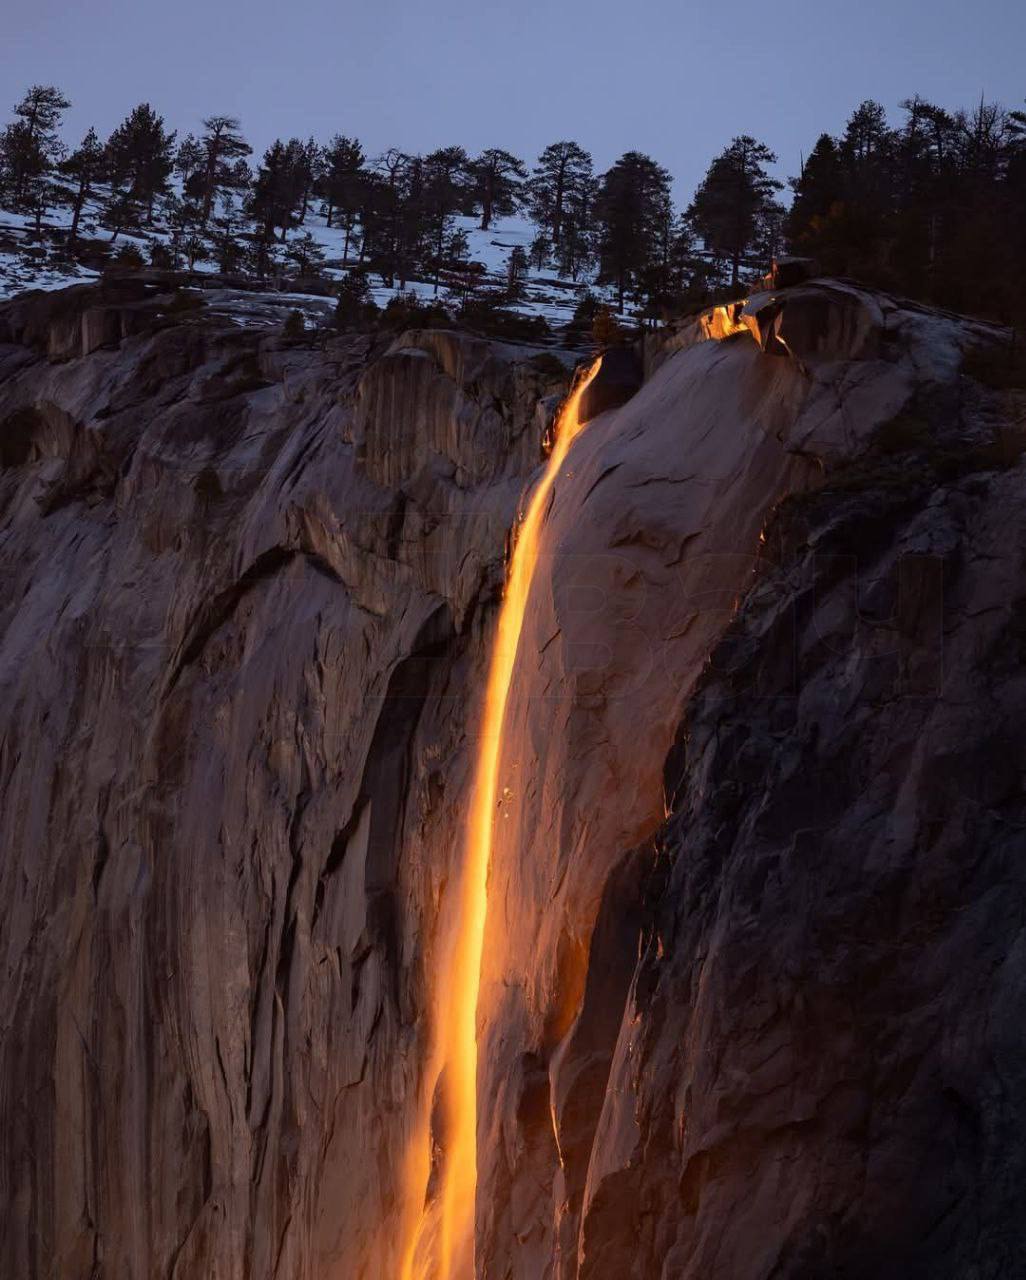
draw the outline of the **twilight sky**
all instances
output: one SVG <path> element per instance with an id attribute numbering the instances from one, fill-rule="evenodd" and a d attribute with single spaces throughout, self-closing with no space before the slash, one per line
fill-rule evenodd
<path id="1" fill-rule="evenodd" d="M 220 111 L 240 115 L 248 139 L 261 151 L 275 136 L 357 134 L 371 156 L 391 144 L 413 152 L 459 142 L 473 152 L 494 144 L 532 159 L 548 141 L 572 136 L 592 151 L 599 170 L 631 147 L 650 153 L 675 174 L 677 198 L 686 202 L 711 157 L 739 132 L 753 133 L 780 154 L 779 176 L 794 174 L 820 131 L 838 132 L 861 98 L 876 97 L 897 121 L 899 100 L 915 92 L 947 106 L 970 105 L 980 94 L 1020 108 L 1026 95 L 1026 2 L 1011 0 L 776 0 L 772 5 L 681 0 L 419 0 L 209 0 L 13 0 L 0 20 L 0 121 L 31 82 L 56 83 L 73 99 L 67 130 L 76 140 L 91 123 L 105 136 L 137 101 L 148 100 L 181 132 L 197 128 L 202 115 Z"/>

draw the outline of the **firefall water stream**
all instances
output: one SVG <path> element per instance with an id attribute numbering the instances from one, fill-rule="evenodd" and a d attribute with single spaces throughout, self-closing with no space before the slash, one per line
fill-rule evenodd
<path id="1" fill-rule="evenodd" d="M 453 947 L 434 994 L 434 1044 L 426 1080 L 433 1088 L 422 1099 L 418 1130 L 407 1156 L 404 1193 L 409 1206 L 401 1268 L 401 1280 L 474 1280 L 474 1228 L 477 1173 L 477 1013 L 487 914 L 487 885 L 500 785 L 503 727 L 528 600 L 539 559 L 541 535 L 549 499 L 572 442 L 586 424 L 579 417 L 583 394 L 602 366 L 600 357 L 578 379 L 557 420 L 552 449 L 542 476 L 531 495 L 515 540 L 490 662 L 468 821 Z M 437 1190 L 428 1195 L 432 1147 L 432 1100 L 437 1090 L 444 1120 L 444 1146 Z"/>

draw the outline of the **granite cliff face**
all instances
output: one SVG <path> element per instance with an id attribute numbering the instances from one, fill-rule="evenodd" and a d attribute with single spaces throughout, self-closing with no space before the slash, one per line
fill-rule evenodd
<path id="1" fill-rule="evenodd" d="M 453 875 L 467 730 L 518 493 L 539 455 L 546 396 L 566 389 L 560 364 L 457 335 L 416 334 L 373 349 L 367 338 L 339 339 L 320 351 L 193 318 L 162 317 L 161 300 L 104 299 L 91 292 L 7 313 L 9 345 L 3 348 L 2 830 L 2 1242 L 4 1275 L 269 1276 L 381 1275 L 394 1244 L 387 1226 L 421 1055 L 423 993 L 443 887 Z"/>
<path id="2" fill-rule="evenodd" d="M 1013 1274 L 1022 1254 L 1018 1214 L 1022 969 L 1018 960 L 1024 843 L 1022 399 L 969 376 L 997 334 L 827 281 L 753 299 L 744 313 L 703 316 L 647 342 L 644 385 L 625 403 L 612 373 L 555 486 L 507 715 L 480 1005 L 478 1272 L 492 1280 Z M 124 286 L 25 300 L 0 312 L 0 1274 L 21 1277 L 396 1278 L 411 1205 L 404 1163 L 429 1086 L 431 993 L 450 943 L 478 718 L 508 532 L 572 362 L 451 332 L 289 344 Z"/>

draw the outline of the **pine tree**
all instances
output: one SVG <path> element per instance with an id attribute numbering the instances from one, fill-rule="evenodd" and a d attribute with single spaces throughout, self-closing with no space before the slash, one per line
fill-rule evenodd
<path id="1" fill-rule="evenodd" d="M 0 187 L 9 191 L 15 203 L 24 204 L 28 201 L 31 185 L 44 177 L 47 165 L 45 152 L 33 135 L 24 120 L 7 125 L 0 137 Z"/>
<path id="2" fill-rule="evenodd" d="M 146 264 L 141 250 L 134 244 L 128 241 L 120 246 L 113 259 L 114 263 L 123 271 L 135 272 L 141 269 Z"/>
<path id="3" fill-rule="evenodd" d="M 900 128 L 891 128 L 881 105 L 866 100 L 853 112 L 840 139 L 822 138 L 795 186 L 796 199 L 787 223 L 793 247 L 814 254 L 828 273 L 850 275 L 878 287 L 906 292 L 956 309 L 977 310 L 1004 320 L 1012 316 L 1026 279 L 1026 255 L 1021 228 L 1026 218 L 1026 159 L 1017 140 L 1015 116 L 982 99 L 973 109 L 951 113 L 916 95 L 901 102 L 905 118 Z"/>
<path id="4" fill-rule="evenodd" d="M 397 199 L 394 211 L 395 241 L 395 267 L 400 290 L 404 290 L 418 263 L 430 256 L 431 246 L 427 196 L 426 167 L 422 157 L 414 155 L 407 158 L 402 181 L 397 191 Z"/>
<path id="5" fill-rule="evenodd" d="M 324 264 L 325 254 L 308 230 L 289 241 L 286 250 L 286 259 L 295 266 L 297 274 L 304 277 L 318 275 Z"/>
<path id="6" fill-rule="evenodd" d="M 148 103 L 141 103 L 118 127 L 107 142 L 107 155 L 115 198 L 124 195 L 137 206 L 145 209 L 148 222 L 152 223 L 155 201 L 168 190 L 168 180 L 174 166 L 176 132 L 165 131 L 164 121 Z"/>
<path id="7" fill-rule="evenodd" d="M 424 158 L 424 190 L 423 197 L 427 239 L 434 278 L 434 293 L 438 292 L 440 272 L 445 261 L 445 247 L 451 236 L 453 218 L 465 203 L 467 196 L 469 159 L 463 147 L 453 146 L 436 150 Z"/>
<path id="8" fill-rule="evenodd" d="M 552 244 L 543 231 L 539 231 L 532 240 L 528 253 L 530 265 L 538 272 L 544 269 L 552 253 Z"/>
<path id="9" fill-rule="evenodd" d="M 54 138 L 64 113 L 72 104 L 56 86 L 46 86 L 34 85 L 26 93 L 22 100 L 14 109 L 15 114 L 23 121 L 32 137 L 42 141 Z"/>
<path id="10" fill-rule="evenodd" d="M 954 121 L 944 110 L 916 95 L 900 103 L 906 118 L 902 128 L 894 132 L 887 164 L 892 171 L 887 185 L 894 212 L 883 222 L 882 233 L 888 244 L 887 255 L 902 260 L 902 272 L 911 291 L 924 295 L 934 291 L 942 224 L 939 214 L 945 204 L 950 184 Z M 862 192 L 854 185 L 846 198 L 853 202 L 862 198 Z"/>
<path id="11" fill-rule="evenodd" d="M 1008 125 L 1007 160 L 1005 183 L 1008 222 L 1011 227 L 1026 227 L 1026 111 L 1015 110 L 1009 113 Z M 1020 298 L 1026 290 L 1026 244 L 1021 234 L 1009 244 L 1010 254 L 1008 273 L 1011 287 Z M 1020 352 L 1023 348 L 1026 338 L 1020 310 L 1015 316 Z"/>
<path id="12" fill-rule="evenodd" d="M 201 225 L 205 227 L 209 221 L 214 203 L 222 189 L 237 189 L 240 172 L 236 163 L 252 153 L 252 149 L 242 135 L 240 121 L 235 117 L 224 115 L 214 115 L 203 119 L 204 133 L 198 144 L 203 156 L 201 186 L 202 199 L 201 212 Z M 249 168 L 243 168 L 247 176 Z"/>
<path id="13" fill-rule="evenodd" d="M 357 220 L 360 228 L 358 262 L 361 266 L 366 263 L 373 268 L 375 258 L 381 255 L 387 240 L 385 229 L 388 222 L 388 210 L 391 200 L 387 180 L 375 161 L 375 168 L 367 170 L 360 187 Z"/>
<path id="14" fill-rule="evenodd" d="M 642 274 L 657 259 L 671 217 L 670 174 L 647 155 L 633 151 L 624 154 L 602 178 L 596 202 L 600 282 L 614 285 L 617 291 L 618 311 L 623 312 L 626 292 L 639 284 Z"/>
<path id="15" fill-rule="evenodd" d="M 267 249 L 278 231 L 282 244 L 287 240 L 288 231 L 298 223 L 298 216 L 309 180 L 306 144 L 294 138 L 285 143 L 277 139 L 266 152 L 254 182 L 249 202 L 249 211 L 261 230 L 260 275 L 266 274 L 269 260 Z"/>
<path id="16" fill-rule="evenodd" d="M 924 196 L 942 169 L 948 152 L 952 121 L 947 112 L 923 99 L 918 94 L 901 102 L 900 107 L 906 114 L 905 126 L 895 133 L 894 151 L 898 178 L 896 192 L 900 201 L 917 200 Z"/>
<path id="17" fill-rule="evenodd" d="M 106 155 L 94 128 L 90 128 L 77 149 L 61 164 L 61 174 L 74 180 L 75 184 L 71 200 L 73 213 L 69 236 L 69 243 L 76 241 L 82 211 L 85 201 L 91 193 L 93 185 L 102 175 Z"/>
<path id="18" fill-rule="evenodd" d="M 204 260 L 207 256 L 207 246 L 203 237 L 197 230 L 193 230 L 187 235 L 182 243 L 182 250 L 186 257 L 188 268 L 191 272 L 195 268 L 196 262 Z"/>
<path id="19" fill-rule="evenodd" d="M 230 275 L 238 273 L 247 265 L 247 252 L 240 237 L 244 224 L 239 211 L 234 193 L 229 191 L 222 197 L 220 214 L 213 218 L 213 245 L 217 258 L 219 271 L 223 274 Z"/>
<path id="20" fill-rule="evenodd" d="M 469 234 L 464 228 L 456 228 L 450 235 L 447 245 L 447 257 L 455 263 L 462 263 L 469 258 Z"/>
<path id="21" fill-rule="evenodd" d="M 593 179 L 591 155 L 574 141 L 561 141 L 548 145 L 540 155 L 527 186 L 527 201 L 532 218 L 547 234 L 553 246 L 558 249 L 561 242 L 564 224 L 570 209 L 580 200 L 582 193 L 590 188 Z"/>
<path id="22" fill-rule="evenodd" d="M 421 184 L 418 172 L 421 166 L 419 159 L 395 148 L 391 148 L 375 161 L 376 174 L 365 190 L 361 219 L 364 235 L 361 247 L 361 262 L 367 253 L 386 287 L 395 287 L 397 275 L 401 277 L 400 288 L 405 286 L 405 247 L 411 202 L 416 199 Z"/>
<path id="23" fill-rule="evenodd" d="M 886 163 L 878 148 L 885 137 L 874 104 L 865 104 L 850 121 L 847 137 L 838 141 L 825 134 L 820 136 L 799 177 L 790 181 L 795 196 L 786 221 L 788 241 L 794 251 L 812 255 L 826 273 L 879 278 L 881 263 L 877 247 L 890 225 L 887 209 L 880 203 L 879 192 L 890 186 L 891 152 L 888 148 Z M 878 171 L 871 175 L 868 167 Z"/>
<path id="24" fill-rule="evenodd" d="M 527 178 L 527 171 L 523 161 L 506 150 L 492 148 L 486 150 L 472 162 L 471 171 L 473 176 L 475 198 L 481 209 L 481 230 L 489 230 L 494 216 L 507 216 L 516 212 L 520 204 L 522 183 Z"/>
<path id="25" fill-rule="evenodd" d="M 688 214 L 684 212 L 670 217 L 665 238 L 665 248 L 659 259 L 646 275 L 644 282 L 650 314 L 654 315 L 672 311 L 684 301 L 704 298 L 707 284 L 704 261 L 696 250 L 696 236 Z"/>
<path id="26" fill-rule="evenodd" d="M 180 180 L 183 193 L 191 199 L 201 199 L 203 192 L 203 179 L 205 159 L 205 151 L 199 140 L 190 131 L 179 144 L 175 155 L 174 172 Z"/>
<path id="27" fill-rule="evenodd" d="M 377 310 L 371 298 L 366 278 L 362 272 L 350 271 L 342 277 L 337 287 L 337 301 L 335 315 L 335 326 L 341 329 L 350 329 L 359 327 L 369 321 Z"/>
<path id="28" fill-rule="evenodd" d="M 33 85 L 13 110 L 18 120 L 7 126 L 0 140 L 0 167 L 4 181 L 18 201 L 28 200 L 30 183 L 41 181 L 48 170 L 62 159 L 64 152 L 58 133 L 63 113 L 72 104 L 56 86 Z"/>
<path id="29" fill-rule="evenodd" d="M 887 122 L 885 110 L 881 104 L 867 99 L 862 102 L 849 118 L 842 142 L 842 151 L 859 167 L 886 155 L 890 150 L 891 132 Z"/>
<path id="30" fill-rule="evenodd" d="M 731 287 L 738 287 L 742 260 L 757 244 L 762 222 L 773 202 L 774 193 L 783 185 L 766 173 L 766 166 L 776 162 L 776 156 L 764 145 L 747 135 L 737 137 L 712 163 L 692 202 L 689 213 L 694 226 L 707 248 L 728 258 L 731 266 Z"/>
<path id="31" fill-rule="evenodd" d="M 64 193 L 61 187 L 44 174 L 29 184 L 25 206 L 34 218 L 34 237 L 37 241 L 42 239 L 42 221 L 50 208 L 61 203 Z"/>
<path id="32" fill-rule="evenodd" d="M 1008 115 L 1000 106 L 981 99 L 972 110 L 955 112 L 951 154 L 952 186 L 937 263 L 938 301 L 960 310 L 979 309 L 1007 323 L 1018 312 L 1018 294 L 1026 280 L 1016 280 L 1016 263 L 1022 260 L 1022 204 L 1017 205 L 1009 178 L 1014 177 L 1015 135 L 1010 132 Z"/>
<path id="33" fill-rule="evenodd" d="M 338 224 L 344 233 L 343 262 L 347 264 L 352 235 L 357 224 L 359 211 L 363 196 L 363 187 L 367 179 L 363 149 L 357 139 L 335 134 L 323 152 L 323 170 L 319 185 L 328 227 L 332 227 L 334 218 L 338 214 Z"/>
<path id="34" fill-rule="evenodd" d="M 169 232 L 169 249 L 171 257 L 171 267 L 174 271 L 179 269 L 181 257 L 184 251 L 186 243 L 194 233 L 198 216 L 198 207 L 195 201 L 187 198 L 181 198 L 170 192 L 161 199 L 160 207 L 162 219 Z"/>
<path id="35" fill-rule="evenodd" d="M 808 238 L 817 224 L 827 217 L 844 196 L 843 177 L 838 149 L 831 135 L 822 134 L 803 166 L 799 177 L 791 179 L 790 183 L 794 196 L 788 219 L 788 234 L 792 241 L 800 243 L 803 238 Z"/>
<path id="36" fill-rule="evenodd" d="M 322 149 L 312 136 L 306 142 L 301 144 L 296 156 L 296 174 L 299 185 L 299 210 L 297 218 L 298 225 L 304 225 L 312 196 L 323 175 L 324 169 L 324 161 Z"/>
<path id="37" fill-rule="evenodd" d="M 592 266 L 595 256 L 595 209 L 598 186 L 596 179 L 592 178 L 578 184 L 569 194 L 564 204 L 560 243 L 556 255 L 557 263 L 561 275 L 575 281 Z"/>
<path id="38" fill-rule="evenodd" d="M 507 265 L 507 296 L 510 301 L 518 301 L 523 295 L 523 280 L 526 275 L 528 267 L 528 255 L 522 246 L 516 245 L 511 251 Z"/>
<path id="39" fill-rule="evenodd" d="M 878 219 L 883 220 L 894 210 L 893 189 L 894 159 L 897 139 L 888 125 L 884 108 L 877 102 L 866 100 L 851 115 L 839 144 L 839 152 L 845 169 L 847 192 Z"/>

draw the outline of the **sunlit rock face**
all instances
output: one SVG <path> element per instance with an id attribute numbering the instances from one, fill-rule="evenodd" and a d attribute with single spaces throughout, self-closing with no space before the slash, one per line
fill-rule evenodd
<path id="1" fill-rule="evenodd" d="M 1025 845 L 1022 648 L 1026 525 L 1017 393 L 993 391 L 961 372 L 966 352 L 995 340 L 980 328 L 842 285 L 808 283 L 646 339 L 641 388 L 626 370 L 572 446 L 551 493 L 506 716 L 478 1017 L 477 1274 L 490 1280 L 774 1280 L 814 1276 L 1009 1276 L 1021 1259 L 1022 971 L 1017 952 Z M 570 370 L 551 356 L 442 332 L 293 345 L 169 311 L 159 298 L 73 294 L 0 311 L 0 1008 L 0 1275 L 395 1280 L 412 1204 L 405 1166 L 430 1089 L 431 1010 L 449 946 L 506 536 Z"/>
<path id="2" fill-rule="evenodd" d="M 982 1048 L 963 1045 L 954 1003 L 936 1009 L 944 966 L 960 954 L 955 907 L 970 871 L 953 866 L 972 804 L 936 774 L 961 772 L 950 753 L 989 760 L 994 732 L 978 672 L 967 707 L 956 713 L 975 642 L 1007 630 L 1008 617 L 974 621 L 970 598 L 1003 594 L 1024 547 L 1017 445 L 1005 439 L 1014 407 L 959 375 L 964 354 L 985 332 L 840 286 L 813 285 L 754 302 L 719 342 L 684 329 L 631 402 L 594 420 L 576 442 L 553 497 L 545 550 L 551 565 L 535 589 L 504 741 L 505 801 L 499 808 L 481 1008 L 478 1240 L 484 1273 L 522 1277 L 767 1277 L 882 1268 L 905 1196 L 902 1181 L 974 1132 L 974 1114 L 990 1107 Z M 958 1192 L 940 1180 L 908 1199 L 916 1224 L 905 1233 L 938 1264 L 945 1250 L 925 1242 L 931 1227 L 998 1155 L 998 1119 L 989 1156 L 966 1154 Z M 989 873 L 1000 880 L 1021 837 L 1014 778 L 1022 760 L 1021 693 L 1001 716 L 1011 755 L 1000 785 L 1010 813 L 994 820 L 1005 847 Z M 921 1095 L 878 1133 L 872 1113 L 875 1089 Z M 984 559 L 975 562 L 957 535 L 961 509 L 992 529 Z M 934 985 L 908 986 L 935 928 Z M 972 1098 L 945 1096 L 945 1054 Z M 967 987 L 985 982 L 992 953 L 959 975 Z M 860 987 L 888 992 L 885 1008 L 860 1004 Z M 880 1169 L 878 1186 L 858 1172 L 856 1156 Z M 962 565 L 963 581 L 944 597 L 945 575 Z M 1004 550 L 994 538 L 1016 504 Z M 945 871 L 932 863 L 939 842 L 949 846 Z M 948 628 L 966 630 L 943 659 Z M 990 846 L 981 831 L 973 858 Z"/>

